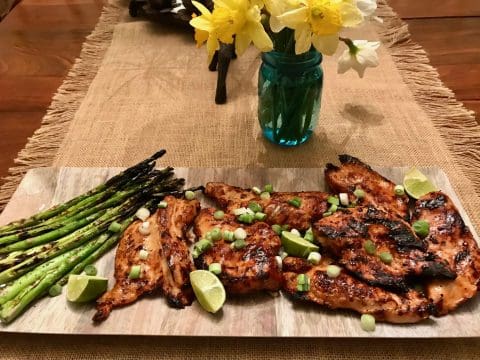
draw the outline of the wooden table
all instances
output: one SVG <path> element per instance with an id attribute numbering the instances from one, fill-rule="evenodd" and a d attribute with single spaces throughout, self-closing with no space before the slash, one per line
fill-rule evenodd
<path id="1" fill-rule="evenodd" d="M 102 0 L 23 0 L 0 24 L 0 139 L 0 177 L 5 176 L 17 153 L 25 144 L 29 136 L 38 128 L 53 95 L 64 79 L 74 60 L 79 54 L 82 44 L 97 22 L 103 4 Z M 442 79 L 465 105 L 476 112 L 480 122 L 480 105 L 480 0 L 445 0 L 440 3 L 435 0 L 389 0 L 390 4 L 408 23 L 414 40 L 420 43 L 430 55 L 431 62 L 438 70 Z"/>

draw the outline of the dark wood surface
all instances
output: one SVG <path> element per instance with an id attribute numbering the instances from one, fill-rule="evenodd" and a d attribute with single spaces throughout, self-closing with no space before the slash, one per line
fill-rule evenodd
<path id="1" fill-rule="evenodd" d="M 38 128 L 53 95 L 64 79 L 74 60 L 79 55 L 82 44 L 97 22 L 103 4 L 103 0 L 23 0 L 0 24 L 0 177 L 5 176 L 9 167 L 13 165 L 13 160 L 26 143 L 28 137 Z M 468 108 L 480 113 L 480 0 L 389 0 L 392 7 L 408 22 L 413 39 L 421 44 L 429 54 L 432 63 L 438 70 L 442 79 Z"/>

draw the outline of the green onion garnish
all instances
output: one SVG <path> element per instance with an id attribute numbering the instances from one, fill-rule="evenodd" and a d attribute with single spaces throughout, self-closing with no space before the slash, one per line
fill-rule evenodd
<path id="1" fill-rule="evenodd" d="M 268 184 L 264 186 L 264 191 L 270 193 L 274 192 L 273 191 L 273 186 L 272 184 Z"/>
<path id="2" fill-rule="evenodd" d="M 271 196 L 270 197 L 270 193 L 266 192 L 262 192 L 260 195 L 260 198 L 263 200 L 269 200 Z"/>
<path id="3" fill-rule="evenodd" d="M 212 241 L 216 242 L 222 239 L 222 234 L 220 228 L 218 228 L 216 227 L 210 231 L 210 234 Z"/>
<path id="4" fill-rule="evenodd" d="M 386 264 L 388 264 L 392 263 L 393 259 L 392 254 L 389 252 L 381 252 L 380 254 L 379 252 L 379 257 L 382 262 Z"/>
<path id="5" fill-rule="evenodd" d="M 327 211 L 327 212 L 333 213 L 337 211 L 338 210 L 338 206 L 333 204 L 332 204 L 328 210 Z"/>
<path id="6" fill-rule="evenodd" d="M 372 315 L 368 314 L 363 314 L 361 317 L 361 328 L 365 331 L 372 332 L 375 330 L 376 324 L 375 318 Z"/>
<path id="7" fill-rule="evenodd" d="M 281 225 L 275 224 L 273 226 L 272 224 L 272 229 L 277 235 L 281 235 L 282 229 Z"/>
<path id="8" fill-rule="evenodd" d="M 361 199 L 365 197 L 365 191 L 359 188 L 357 188 L 354 192 L 355 197 L 359 199 Z"/>
<path id="9" fill-rule="evenodd" d="M 331 215 L 332 215 L 332 213 L 327 211 L 328 212 L 323 213 L 322 215 L 323 217 L 327 217 Z"/>
<path id="10" fill-rule="evenodd" d="M 246 243 L 244 239 L 238 239 L 234 241 L 231 246 L 233 248 L 238 250 L 244 248 L 246 245 Z"/>
<path id="11" fill-rule="evenodd" d="M 115 233 L 118 233 L 121 229 L 122 228 L 121 224 L 115 221 L 111 223 L 108 228 L 108 231 Z"/>
<path id="12" fill-rule="evenodd" d="M 86 266 L 85 265 L 84 271 L 86 275 L 93 276 L 97 275 L 97 270 L 95 266 L 91 264 L 90 264 Z"/>
<path id="13" fill-rule="evenodd" d="M 252 223 L 254 219 L 254 215 L 247 213 L 246 213 L 239 215 L 237 218 L 238 221 L 244 223 L 250 224 Z"/>
<path id="14" fill-rule="evenodd" d="M 366 240 L 364 243 L 364 248 L 368 255 L 374 255 L 376 252 L 376 247 L 372 240 Z"/>
<path id="15" fill-rule="evenodd" d="M 327 274 L 327 276 L 331 278 L 335 278 L 339 276 L 341 272 L 341 268 L 339 266 L 333 265 L 328 265 L 326 270 Z"/>
<path id="16" fill-rule="evenodd" d="M 247 236 L 247 235 L 246 231 L 242 228 L 237 228 L 234 232 L 234 238 L 237 240 L 244 240 Z"/>
<path id="17" fill-rule="evenodd" d="M 50 297 L 54 297 L 59 296 L 62 292 L 62 286 L 58 284 L 52 285 L 49 289 L 48 293 Z"/>
<path id="18" fill-rule="evenodd" d="M 168 204 L 167 201 L 160 201 L 158 205 L 158 208 L 164 209 L 167 208 Z"/>
<path id="19" fill-rule="evenodd" d="M 313 232 L 311 226 L 306 232 L 304 236 L 304 239 L 310 242 L 313 242 L 314 241 L 314 237 Z"/>
<path id="20" fill-rule="evenodd" d="M 212 242 L 206 239 L 201 239 L 196 243 L 194 244 L 193 251 L 193 257 L 196 258 L 202 254 L 204 252 L 208 250 L 213 246 Z"/>
<path id="21" fill-rule="evenodd" d="M 321 254 L 317 252 L 311 252 L 308 256 L 307 260 L 310 264 L 314 265 L 318 265 L 320 262 L 321 258 Z"/>
<path id="22" fill-rule="evenodd" d="M 297 197 L 293 197 L 295 198 L 289 200 L 288 203 L 293 206 L 297 208 L 300 208 L 302 202 L 300 198 Z"/>
<path id="23" fill-rule="evenodd" d="M 221 264 L 219 263 L 211 263 L 208 268 L 208 270 L 216 275 L 217 275 L 221 274 L 222 270 Z"/>
<path id="24" fill-rule="evenodd" d="M 194 192 L 189 190 L 188 189 L 185 193 L 185 198 L 188 200 L 192 200 L 196 198 L 196 196 Z"/>
<path id="25" fill-rule="evenodd" d="M 415 221 L 412 226 L 416 234 L 421 237 L 424 238 L 429 235 L 429 224 L 427 221 L 423 220 L 417 220 L 419 221 Z"/>
<path id="26" fill-rule="evenodd" d="M 329 196 L 327 199 L 327 203 L 332 204 L 330 205 L 335 205 L 339 206 L 340 205 L 340 201 L 339 201 L 338 197 L 334 196 Z"/>
<path id="27" fill-rule="evenodd" d="M 252 188 L 252 190 L 255 194 L 260 195 L 262 191 L 261 190 L 261 189 L 255 186 Z"/>
<path id="28" fill-rule="evenodd" d="M 233 231 L 225 230 L 224 229 L 222 236 L 225 241 L 230 242 L 234 241 L 234 235 Z"/>
<path id="29" fill-rule="evenodd" d="M 146 250 L 143 249 L 139 251 L 139 258 L 142 260 L 146 260 L 148 258 L 149 252 Z"/>
<path id="30" fill-rule="evenodd" d="M 401 185 L 397 185 L 394 187 L 394 191 L 395 195 L 400 196 L 406 195 L 405 194 L 405 190 L 403 186 Z"/>
<path id="31" fill-rule="evenodd" d="M 256 202 L 251 202 L 248 204 L 248 208 L 252 210 L 255 214 L 257 212 L 261 212 L 263 210 L 261 206 Z"/>
<path id="32" fill-rule="evenodd" d="M 256 212 L 254 216 L 254 219 L 260 221 L 264 221 L 267 217 L 267 215 L 265 213 L 261 212 Z"/>
<path id="33" fill-rule="evenodd" d="M 139 265 L 133 265 L 130 270 L 129 276 L 129 279 L 136 279 L 140 278 L 141 272 L 141 266 Z"/>
<path id="34" fill-rule="evenodd" d="M 222 210 L 218 210 L 214 212 L 214 218 L 217 220 L 223 220 L 225 214 L 224 213 Z"/>
<path id="35" fill-rule="evenodd" d="M 305 274 L 299 274 L 297 277 L 297 291 L 302 292 L 309 291 L 310 287 L 310 281 L 309 277 Z"/>

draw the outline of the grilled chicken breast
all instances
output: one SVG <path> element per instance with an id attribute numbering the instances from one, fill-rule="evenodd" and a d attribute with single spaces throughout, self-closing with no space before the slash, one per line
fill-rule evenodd
<path id="1" fill-rule="evenodd" d="M 137 220 L 127 228 L 120 240 L 115 259 L 115 278 L 116 282 L 113 288 L 97 300 L 97 311 L 94 317 L 94 321 L 102 321 L 106 319 L 113 308 L 122 306 L 132 303 L 143 294 L 149 293 L 159 288 L 163 290 L 169 304 L 176 307 L 182 307 L 190 304 L 193 300 L 193 293 L 189 284 L 189 272 L 194 269 L 185 239 L 185 231 L 195 218 L 200 206 L 198 201 L 187 201 L 168 196 L 164 199 L 168 205 L 166 209 L 159 209 L 146 220 L 150 223 L 150 235 L 142 235 L 139 230 L 142 222 Z M 129 275 L 133 265 L 141 265 L 141 276 L 136 279 L 130 279 Z M 140 250 L 145 250 L 149 253 L 146 259 L 140 259 Z"/>
<path id="2" fill-rule="evenodd" d="M 432 253 L 425 252 L 425 243 L 416 236 L 409 224 L 397 217 L 369 206 L 341 210 L 316 222 L 313 227 L 315 236 L 325 250 L 331 254 L 351 273 L 371 285 L 384 287 L 396 291 L 407 292 L 409 287 L 408 283 L 410 277 L 443 277 L 454 278 L 456 274 L 449 269 L 447 264 L 439 259 Z M 364 247 L 368 239 L 375 245 L 375 253 L 370 255 Z M 392 262 L 382 261 L 380 255 L 385 252 L 391 254 Z"/>
<path id="3" fill-rule="evenodd" d="M 194 231 L 199 238 L 205 237 L 207 233 L 216 227 L 225 230 L 233 231 L 242 226 L 247 233 L 246 246 L 240 250 L 232 248 L 232 244 L 222 239 L 214 243 L 212 248 L 206 251 L 194 260 L 198 269 L 207 269 L 211 263 L 220 263 L 222 267 L 222 273 L 218 276 L 229 294 L 246 294 L 261 290 L 276 291 L 281 287 L 281 272 L 275 258 L 279 251 L 281 245 L 280 238 L 272 231 L 270 226 L 261 221 L 246 227 L 236 222 L 234 214 L 225 214 L 223 220 L 216 220 L 213 215 L 215 209 L 202 209 L 195 222 Z"/>
<path id="4" fill-rule="evenodd" d="M 426 293 L 436 306 L 436 315 L 444 315 L 453 310 L 467 300 L 475 296 L 480 288 L 480 251 L 477 243 L 462 219 L 457 209 L 449 197 L 441 192 L 434 192 L 424 196 L 417 201 L 413 215 L 412 221 L 423 220 L 428 221 L 430 228 L 429 234 L 425 239 L 428 249 L 446 262 L 449 268 L 457 274 L 456 280 L 436 280 L 426 285 Z"/>
<path id="5" fill-rule="evenodd" d="M 326 181 L 333 192 L 340 193 L 348 193 L 353 200 L 354 189 L 362 189 L 365 193 L 365 197 L 361 199 L 356 199 L 358 205 L 371 205 L 375 207 L 399 216 L 404 219 L 408 220 L 408 204 L 409 200 L 407 195 L 397 196 L 394 191 L 395 184 L 378 173 L 358 159 L 348 155 L 340 155 L 339 159 L 341 163 L 340 167 L 330 164 L 326 165 L 325 175 Z"/>
<path id="6" fill-rule="evenodd" d="M 413 290 L 401 295 L 394 293 L 378 287 L 371 286 L 355 278 L 343 270 L 338 277 L 334 278 L 329 277 L 326 272 L 327 266 L 331 264 L 333 260 L 323 257 L 319 265 L 311 266 L 304 259 L 288 257 L 283 262 L 284 276 L 283 290 L 295 300 L 313 302 L 325 306 L 331 309 L 350 309 L 363 314 L 373 314 L 377 320 L 395 323 L 415 323 L 429 317 L 432 307 L 429 301 L 419 293 Z M 297 274 L 306 274 L 310 280 L 310 291 L 302 292 L 297 292 Z"/>
<path id="7" fill-rule="evenodd" d="M 273 224 L 288 225 L 301 231 L 305 231 L 311 226 L 311 222 L 320 218 L 327 209 L 327 202 L 328 194 L 321 192 L 276 192 L 272 193 L 270 199 L 263 200 L 251 190 L 233 186 L 223 183 L 211 182 L 206 184 L 205 194 L 216 202 L 221 207 L 225 210 L 231 213 L 236 209 L 243 207 L 247 207 L 250 202 L 255 202 L 261 205 L 265 214 L 267 214 L 266 223 Z M 299 208 L 289 204 L 289 200 L 297 197 L 301 200 L 301 204 Z"/>

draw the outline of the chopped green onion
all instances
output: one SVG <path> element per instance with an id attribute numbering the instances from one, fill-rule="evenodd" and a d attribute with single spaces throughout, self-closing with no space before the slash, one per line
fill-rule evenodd
<path id="1" fill-rule="evenodd" d="M 128 275 L 129 279 L 137 279 L 141 277 L 141 266 L 139 265 L 133 265 L 130 270 L 129 277 Z"/>
<path id="2" fill-rule="evenodd" d="M 231 247 L 238 250 L 244 248 L 246 245 L 246 243 L 244 239 L 236 239 L 231 245 Z"/>
<path id="3" fill-rule="evenodd" d="M 244 240 L 247 236 L 247 235 L 246 231 L 242 228 L 237 228 L 234 232 L 234 238 L 237 240 Z"/>
<path id="4" fill-rule="evenodd" d="M 313 242 L 314 241 L 314 237 L 313 232 L 311 226 L 306 232 L 304 236 L 304 239 L 310 242 Z"/>
<path id="5" fill-rule="evenodd" d="M 261 212 L 263 210 L 261 206 L 256 202 L 251 202 L 248 204 L 248 208 L 252 210 L 255 214 L 257 212 Z"/>
<path id="6" fill-rule="evenodd" d="M 280 256 L 282 260 L 286 258 L 287 256 L 288 258 L 288 253 L 286 252 L 282 249 L 281 248 L 279 252 L 279 256 Z"/>
<path id="7" fill-rule="evenodd" d="M 295 198 L 289 200 L 288 203 L 293 206 L 297 208 L 300 208 L 302 203 L 301 199 L 297 197 L 293 197 Z"/>
<path id="8" fill-rule="evenodd" d="M 141 234 L 146 236 L 150 234 L 150 223 L 148 221 L 144 221 L 139 227 L 138 229 Z"/>
<path id="9" fill-rule="evenodd" d="M 309 291 L 310 287 L 310 281 L 309 277 L 305 274 L 299 274 L 297 277 L 297 291 L 302 292 Z"/>
<path id="10" fill-rule="evenodd" d="M 340 193 L 339 196 L 340 204 L 344 206 L 348 206 L 349 204 L 349 198 L 347 193 Z"/>
<path id="11" fill-rule="evenodd" d="M 164 209 L 167 208 L 168 204 L 167 201 L 160 201 L 158 205 L 158 208 Z"/>
<path id="12" fill-rule="evenodd" d="M 86 275 L 93 276 L 97 275 L 97 270 L 95 266 L 91 264 L 90 264 L 86 266 L 85 265 L 84 271 Z"/>
<path id="13" fill-rule="evenodd" d="M 320 263 L 321 259 L 321 254 L 317 252 L 311 252 L 308 256 L 307 260 L 310 264 L 314 265 L 318 265 Z"/>
<path id="14" fill-rule="evenodd" d="M 327 274 L 327 276 L 331 278 L 335 278 L 339 276 L 341 272 L 341 268 L 339 266 L 333 265 L 328 265 L 326 270 Z"/>
<path id="15" fill-rule="evenodd" d="M 255 186 L 252 188 L 252 190 L 255 194 L 260 195 L 262 191 L 261 190 L 261 189 Z"/>
<path id="16" fill-rule="evenodd" d="M 277 235 L 281 235 L 283 230 L 281 226 L 277 224 L 273 225 L 272 224 L 272 229 Z"/>
<path id="17" fill-rule="evenodd" d="M 354 194 L 356 198 L 360 199 L 365 197 L 365 191 L 359 188 L 357 188 L 356 190 L 355 188 Z"/>
<path id="18" fill-rule="evenodd" d="M 225 230 L 224 230 L 222 235 L 224 240 L 228 242 L 230 242 L 234 241 L 234 235 L 233 231 Z"/>
<path id="19" fill-rule="evenodd" d="M 224 213 L 222 210 L 218 210 L 214 212 L 214 218 L 217 220 L 223 220 L 225 214 Z"/>
<path id="20" fill-rule="evenodd" d="M 196 259 L 203 253 L 197 248 L 193 248 L 192 255 L 193 258 Z"/>
<path id="21" fill-rule="evenodd" d="M 185 198 L 188 200 L 192 200 L 196 198 L 196 194 L 192 191 L 188 190 L 185 193 Z"/>
<path id="22" fill-rule="evenodd" d="M 146 260 L 148 258 L 149 252 L 146 250 L 143 249 L 139 251 L 139 258 L 142 260 Z"/>
<path id="23" fill-rule="evenodd" d="M 291 229 L 290 232 L 295 235 L 300 237 L 301 235 L 300 233 L 297 229 L 293 228 L 295 229 Z"/>
<path id="24" fill-rule="evenodd" d="M 262 212 L 257 212 L 254 217 L 256 221 L 257 220 L 259 221 L 263 221 L 267 218 L 267 214 L 266 214 Z"/>
<path id="25" fill-rule="evenodd" d="M 49 289 L 48 293 L 50 297 L 54 297 L 59 296 L 62 292 L 62 286 L 58 284 L 52 285 Z"/>
<path id="26" fill-rule="evenodd" d="M 266 192 L 262 192 L 260 195 L 260 198 L 263 200 L 269 200 L 271 196 L 270 197 L 270 193 Z"/>
<path id="27" fill-rule="evenodd" d="M 275 260 L 277 265 L 277 268 L 281 270 L 283 266 L 283 260 L 281 256 L 275 256 Z"/>
<path id="28" fill-rule="evenodd" d="M 333 204 L 332 204 L 328 210 L 327 211 L 327 212 L 333 213 L 337 211 L 338 210 L 338 206 Z"/>
<path id="29" fill-rule="evenodd" d="M 416 234 L 421 237 L 424 238 L 429 235 L 429 224 L 427 221 L 423 220 L 417 220 L 419 221 L 415 221 L 412 226 Z"/>
<path id="30" fill-rule="evenodd" d="M 251 224 L 252 223 L 254 219 L 254 215 L 246 213 L 238 216 L 237 220 L 243 223 Z"/>
<path id="31" fill-rule="evenodd" d="M 273 186 L 272 184 L 268 184 L 264 186 L 264 191 L 268 193 L 272 193 L 273 191 Z"/>
<path id="32" fill-rule="evenodd" d="M 201 239 L 196 243 L 194 244 L 193 253 L 193 257 L 196 258 L 200 255 L 207 250 L 208 250 L 213 246 L 212 242 L 206 239 Z"/>
<path id="33" fill-rule="evenodd" d="M 143 207 L 140 207 L 135 214 L 136 217 L 143 221 L 144 221 L 150 216 L 150 212 L 147 208 Z"/>
<path id="34" fill-rule="evenodd" d="M 373 332 L 375 329 L 376 325 L 376 321 L 374 317 L 372 315 L 368 314 L 364 314 L 362 315 L 361 316 L 361 327 L 364 331 Z"/>
<path id="35" fill-rule="evenodd" d="M 111 223 L 108 228 L 108 231 L 115 233 L 121 232 L 120 231 L 122 227 L 121 224 L 115 221 Z"/>
<path id="36" fill-rule="evenodd" d="M 221 264 L 219 263 L 211 263 L 208 268 L 208 270 L 216 275 L 217 275 L 221 274 L 222 270 Z"/>
<path id="37" fill-rule="evenodd" d="M 323 217 L 327 217 L 333 214 L 330 212 L 326 212 L 322 214 Z"/>
<path id="38" fill-rule="evenodd" d="M 222 234 L 220 228 L 218 228 L 216 227 L 210 231 L 210 234 L 212 241 L 216 242 L 222 239 Z"/>
<path id="39" fill-rule="evenodd" d="M 380 254 L 379 252 L 379 257 L 382 262 L 386 264 L 390 264 L 393 260 L 392 254 L 389 252 L 381 252 Z"/>
<path id="40" fill-rule="evenodd" d="M 376 247 L 372 240 L 366 240 L 364 243 L 364 248 L 368 255 L 374 255 L 376 252 Z"/>
<path id="41" fill-rule="evenodd" d="M 327 199 L 327 203 L 332 204 L 330 205 L 335 205 L 339 206 L 340 204 L 338 197 L 334 196 L 329 196 Z"/>
<path id="42" fill-rule="evenodd" d="M 281 226 L 283 232 L 284 231 L 288 231 L 290 229 L 290 225 L 286 224 L 285 224 Z"/>
<path id="43" fill-rule="evenodd" d="M 401 185 L 397 185 L 394 187 L 394 191 L 395 195 L 400 196 L 406 195 L 405 194 L 405 190 L 403 186 Z"/>

